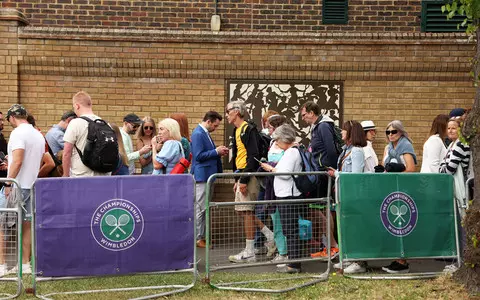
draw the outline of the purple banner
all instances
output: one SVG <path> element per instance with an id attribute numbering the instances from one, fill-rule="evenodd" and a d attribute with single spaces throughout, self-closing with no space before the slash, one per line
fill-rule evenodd
<path id="1" fill-rule="evenodd" d="M 194 256 L 194 181 L 192 175 L 167 175 L 165 176 L 123 176 L 76 178 L 50 178 L 37 180 L 35 192 L 36 202 L 36 261 L 38 274 L 49 277 L 128 274 L 132 273 L 161 271 L 192 268 Z"/>

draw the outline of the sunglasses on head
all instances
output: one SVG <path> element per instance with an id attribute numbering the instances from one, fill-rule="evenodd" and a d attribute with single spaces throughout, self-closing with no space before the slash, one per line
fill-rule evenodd
<path id="1" fill-rule="evenodd" d="M 155 128 L 152 126 L 144 126 L 143 129 L 146 130 L 152 130 Z"/>
<path id="2" fill-rule="evenodd" d="M 385 131 L 386 135 L 388 135 L 392 134 L 393 135 L 398 133 L 398 130 L 393 130 L 389 131 L 391 130 L 387 130 Z"/>

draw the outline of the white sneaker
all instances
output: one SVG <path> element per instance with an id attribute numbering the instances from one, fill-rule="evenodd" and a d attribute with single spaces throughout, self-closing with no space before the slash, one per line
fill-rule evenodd
<path id="1" fill-rule="evenodd" d="M 353 262 L 353 263 L 344 269 L 343 273 L 345 274 L 349 274 L 362 273 L 366 272 L 366 268 L 364 263 L 360 262 Z"/>
<path id="2" fill-rule="evenodd" d="M 32 271 L 30 263 L 26 263 L 28 264 L 22 264 L 22 273 L 25 274 L 32 274 Z M 17 274 L 18 272 L 18 265 L 16 265 L 16 266 L 9 270 L 7 274 Z"/>
<path id="3" fill-rule="evenodd" d="M 446 266 L 445 267 L 443 271 L 444 273 L 451 274 L 457 271 L 458 270 L 458 266 L 455 264 L 451 264 Z"/>
<path id="4" fill-rule="evenodd" d="M 275 253 L 277 249 L 276 245 L 274 240 L 270 240 L 272 241 L 267 241 L 265 244 L 265 246 L 268 250 L 266 256 L 268 257 L 272 257 Z"/>
<path id="5" fill-rule="evenodd" d="M 248 263 L 255 262 L 256 260 L 256 258 L 255 253 L 248 253 L 245 249 L 238 253 L 239 254 L 229 256 L 229 260 L 234 263 Z"/>
<path id="6" fill-rule="evenodd" d="M 352 262 L 343 262 L 343 266 L 341 264 L 341 262 L 337 262 L 339 263 L 335 263 L 333 266 L 333 268 L 338 269 L 342 269 L 342 267 L 345 269 L 346 268 L 352 264 Z"/>
<path id="7" fill-rule="evenodd" d="M 6 264 L 1 264 L 0 267 L 0 277 L 2 277 L 6 275 L 8 273 L 7 266 Z"/>
<path id="8" fill-rule="evenodd" d="M 288 255 L 283 255 L 277 254 L 274 259 L 271 260 L 271 262 L 277 264 L 276 267 L 279 268 L 283 268 L 287 265 L 285 263 L 281 263 L 288 261 Z"/>

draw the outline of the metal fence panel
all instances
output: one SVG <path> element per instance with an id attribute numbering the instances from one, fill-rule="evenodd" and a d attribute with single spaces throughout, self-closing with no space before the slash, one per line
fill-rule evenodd
<path id="1" fill-rule="evenodd" d="M 18 297 L 22 291 L 22 266 L 21 262 L 22 252 L 22 232 L 23 210 L 21 206 L 23 202 L 22 193 L 17 193 L 17 206 L 13 206 L 13 204 L 8 205 L 6 197 L 0 208 L 0 263 L 4 263 L 6 266 L 8 271 L 0 280 L 2 283 L 2 293 L 0 293 L 0 299 L 10 299 Z M 11 182 L 14 188 L 18 190 L 20 186 L 16 180 L 1 177 L 0 182 Z"/>
<path id="2" fill-rule="evenodd" d="M 335 185 L 339 194 L 337 210 L 339 234 L 340 238 L 340 257 L 342 261 L 420 258 L 458 258 L 459 254 L 458 245 L 457 218 L 453 196 L 453 185 L 452 176 L 444 174 L 350 174 L 341 174 Z"/>
<path id="3" fill-rule="evenodd" d="M 77 178 L 54 178 L 37 180 L 34 188 L 35 192 L 34 227 L 35 239 L 34 289 L 37 293 L 36 284 L 40 281 L 63 278 L 70 279 L 88 276 L 103 276 L 148 273 L 170 273 L 174 271 L 192 273 L 192 283 L 185 285 L 153 286 L 55 293 L 43 296 L 63 294 L 137 290 L 142 289 L 174 289 L 174 291 L 143 297 L 142 299 L 184 291 L 192 287 L 196 277 L 196 249 L 194 245 L 195 228 L 194 205 L 195 193 L 193 176 L 189 175 L 166 175 L 164 176 L 120 176 Z"/>
<path id="4" fill-rule="evenodd" d="M 326 197 L 305 199 L 301 198 L 263 201 L 240 202 L 212 202 L 210 193 L 207 193 L 207 206 L 206 231 L 207 237 L 206 260 L 206 279 L 214 288 L 229 290 L 280 293 L 317 283 L 328 279 L 331 261 L 329 255 L 335 254 L 330 252 L 330 226 L 331 222 L 330 205 L 330 192 Z M 239 261 L 237 255 L 244 251 L 248 229 L 259 232 L 261 226 L 255 220 L 252 224 L 242 214 L 235 211 L 245 206 L 255 207 L 258 216 L 258 210 L 262 210 L 266 217 L 262 223 L 274 233 L 275 247 L 269 241 L 267 237 L 260 238 L 255 247 L 255 256 L 243 261 Z M 265 273 L 271 273 L 285 268 L 286 264 L 299 264 L 303 264 L 302 272 L 306 263 L 310 265 L 308 273 L 301 274 L 265 277 Z M 231 281 L 226 271 L 243 269 L 248 267 L 252 272 L 248 272 L 248 281 Z M 326 177 L 326 172 L 304 172 L 302 173 L 244 173 L 243 176 L 253 176 L 264 177 L 268 176 L 318 174 Z M 206 190 L 211 192 L 211 186 L 216 178 L 232 178 L 235 174 L 214 174 L 209 178 Z M 329 192 L 332 183 L 328 180 Z M 323 271 L 321 261 L 326 262 L 323 266 Z M 232 201 L 234 196 L 232 191 Z"/>

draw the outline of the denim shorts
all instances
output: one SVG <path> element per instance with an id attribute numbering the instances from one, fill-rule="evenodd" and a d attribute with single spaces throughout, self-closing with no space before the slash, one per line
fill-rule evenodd
<path id="1" fill-rule="evenodd" d="M 31 205 L 30 189 L 23 189 L 22 187 L 23 205 L 22 203 L 23 213 L 23 220 L 26 221 L 31 221 L 32 214 Z"/>

